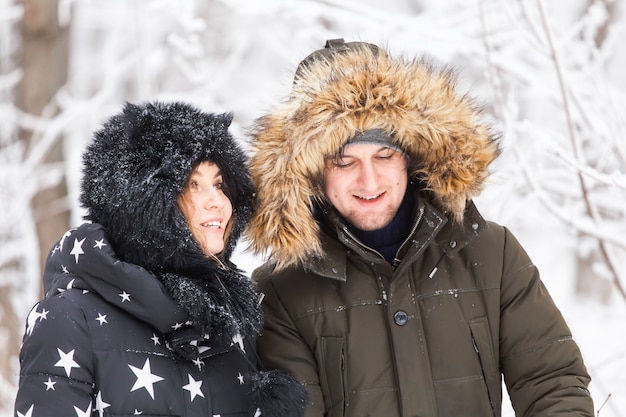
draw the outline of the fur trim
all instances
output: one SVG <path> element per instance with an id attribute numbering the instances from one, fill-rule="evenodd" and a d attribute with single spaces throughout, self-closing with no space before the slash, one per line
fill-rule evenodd
<path id="1" fill-rule="evenodd" d="M 233 206 L 233 228 L 222 257 L 228 260 L 251 213 L 253 190 L 247 167 L 245 155 L 228 131 L 233 115 L 205 113 L 185 103 L 169 103 L 153 102 L 136 105 L 126 104 L 122 112 L 111 117 L 94 136 L 83 157 L 84 165 L 80 201 L 87 210 L 86 219 L 102 224 L 116 252 L 121 259 L 141 266 L 155 273 L 184 271 L 188 264 L 200 264 L 205 257 L 195 241 L 177 204 L 177 198 L 181 193 L 194 164 L 209 160 L 220 166 L 225 182 L 225 190 Z"/>
<path id="2" fill-rule="evenodd" d="M 262 315 L 256 294 L 249 278 L 232 269 L 220 269 L 216 266 L 213 271 L 195 278 L 168 273 L 158 277 L 180 308 L 187 312 L 194 326 L 201 330 L 202 334 L 209 334 L 213 338 L 220 340 L 229 340 L 237 333 L 254 340 L 260 331 L 262 324 Z"/>
<path id="3" fill-rule="evenodd" d="M 259 408 L 263 417 L 300 417 L 304 415 L 307 406 L 309 402 L 309 394 L 303 385 L 287 373 L 283 371 L 273 370 L 274 371 L 261 372 L 252 375 L 250 383 L 251 387 L 250 397 L 252 406 Z"/>
<path id="4" fill-rule="evenodd" d="M 381 129 L 393 136 L 394 142 L 408 154 L 424 187 L 432 192 L 434 203 L 458 222 L 462 222 L 466 201 L 479 194 L 488 173 L 488 166 L 500 152 L 497 138 L 480 119 L 480 111 L 467 96 L 458 94 L 455 88 L 455 77 L 449 69 L 436 69 L 424 60 L 395 59 L 384 53 L 373 53 L 370 47 L 354 48 L 334 55 L 332 61 L 325 59 L 314 60 L 298 75 L 289 99 L 269 114 L 257 120 L 252 130 L 252 156 L 249 167 L 257 190 L 256 210 L 248 230 L 252 248 L 257 253 L 268 254 L 279 269 L 298 264 L 305 264 L 309 257 L 323 256 L 318 234 L 320 229 L 313 216 L 316 202 L 324 200 L 322 181 L 325 156 L 335 154 L 355 135 L 368 129 Z"/>
<path id="5" fill-rule="evenodd" d="M 126 104 L 121 112 L 111 117 L 95 134 L 83 157 L 84 165 L 80 201 L 87 210 L 86 219 L 103 226 L 113 249 L 121 260 L 141 266 L 157 276 L 180 307 L 188 313 L 195 326 L 212 335 L 229 337 L 238 332 L 251 336 L 257 333 L 262 321 L 252 283 L 238 272 L 228 260 L 251 214 L 253 190 L 244 152 L 228 131 L 233 115 L 204 113 L 188 104 L 177 102 L 170 103 L 152 102 L 140 104 Z M 224 191 L 233 205 L 232 229 L 218 265 L 215 259 L 207 257 L 193 237 L 177 202 L 195 163 L 210 161 L 219 166 L 224 180 Z"/>

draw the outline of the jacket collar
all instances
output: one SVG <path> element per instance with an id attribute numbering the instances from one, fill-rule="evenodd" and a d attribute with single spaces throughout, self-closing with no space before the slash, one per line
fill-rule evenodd
<path id="1" fill-rule="evenodd" d="M 404 254 L 403 260 L 398 267 L 397 273 L 401 272 L 411 263 L 411 259 L 421 255 L 432 242 L 436 243 L 448 257 L 454 257 L 457 252 L 468 244 L 484 230 L 486 223 L 471 200 L 467 202 L 465 211 L 463 225 L 451 220 L 445 214 L 430 203 L 421 193 L 417 198 L 416 210 L 417 214 L 410 233 L 399 251 Z M 320 241 L 325 251 L 325 256 L 310 259 L 305 268 L 318 275 L 346 282 L 347 274 L 347 250 L 356 253 L 368 261 L 376 263 L 385 262 L 377 252 L 366 246 L 350 233 L 348 227 L 339 220 L 339 216 L 331 210 L 325 213 L 326 227 L 322 227 L 320 233 Z"/>
<path id="2" fill-rule="evenodd" d="M 167 334 L 184 326 L 192 325 L 199 330 L 201 335 L 208 334 L 213 338 L 229 340 L 237 333 L 254 337 L 260 329 L 262 320 L 256 295 L 248 278 L 233 268 L 220 268 L 212 261 L 206 261 L 204 269 L 188 270 L 186 274 L 173 272 L 156 275 L 140 266 L 120 260 L 113 250 L 102 226 L 95 223 L 87 223 L 68 231 L 54 247 L 47 260 L 44 275 L 44 288 L 47 297 L 52 297 L 72 287 L 96 293 L 108 303 L 149 324 L 163 334 Z"/>

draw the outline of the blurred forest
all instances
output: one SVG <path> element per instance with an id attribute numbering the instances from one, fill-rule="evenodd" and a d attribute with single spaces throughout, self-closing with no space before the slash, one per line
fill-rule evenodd
<path id="1" fill-rule="evenodd" d="M 232 132 L 246 144 L 246 130 L 255 118 L 287 95 L 298 62 L 329 39 L 363 40 L 385 46 L 395 55 L 426 56 L 437 65 L 449 65 L 458 73 L 460 86 L 485 107 L 485 116 L 502 135 L 504 153 L 494 165 L 490 184 L 476 202 L 485 216 L 513 229 L 538 265 L 545 282 L 571 326 L 594 378 L 592 389 L 599 417 L 618 417 L 626 414 L 626 344 L 622 337 L 626 313 L 626 135 L 626 3 L 622 0 L 438 0 L 387 0 L 383 3 L 373 0 L 0 0 L 0 417 L 13 415 L 13 402 L 19 374 L 18 354 L 27 313 L 41 295 L 41 269 L 51 246 L 67 229 L 80 223 L 82 216 L 77 197 L 81 171 L 81 151 L 99 124 L 128 101 L 185 100 L 211 112 L 235 112 Z M 233 258 L 247 272 L 260 262 L 243 249 Z"/>

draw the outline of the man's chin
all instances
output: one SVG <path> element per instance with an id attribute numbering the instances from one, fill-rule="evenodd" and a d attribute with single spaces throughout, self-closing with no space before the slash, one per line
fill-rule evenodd
<path id="1" fill-rule="evenodd" d="M 373 231 L 381 229 L 388 225 L 391 221 L 391 218 L 381 218 L 380 216 L 376 216 L 370 215 L 370 216 L 358 218 L 348 219 L 349 222 L 355 227 L 361 230 L 366 231 Z"/>

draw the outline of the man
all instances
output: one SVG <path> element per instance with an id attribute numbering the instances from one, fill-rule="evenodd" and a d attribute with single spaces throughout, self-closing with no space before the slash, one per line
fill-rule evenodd
<path id="1" fill-rule="evenodd" d="M 298 66 L 291 96 L 279 107 L 256 122 L 250 168 L 257 191 L 256 211 L 248 232 L 256 252 L 269 254 L 268 262 L 252 274 L 264 296 L 265 325 L 258 350 L 267 367 L 287 369 L 305 383 L 312 397 L 307 416 L 479 416 L 500 416 L 503 376 L 517 416 L 593 416 L 593 405 L 587 387 L 590 380 L 578 348 L 564 320 L 540 280 L 539 273 L 510 230 L 483 219 L 470 199 L 481 191 L 490 164 L 499 154 L 497 138 L 483 122 L 469 98 L 455 92 L 453 76 L 420 60 L 395 59 L 374 44 L 329 40 L 325 48 L 310 55 Z"/>

